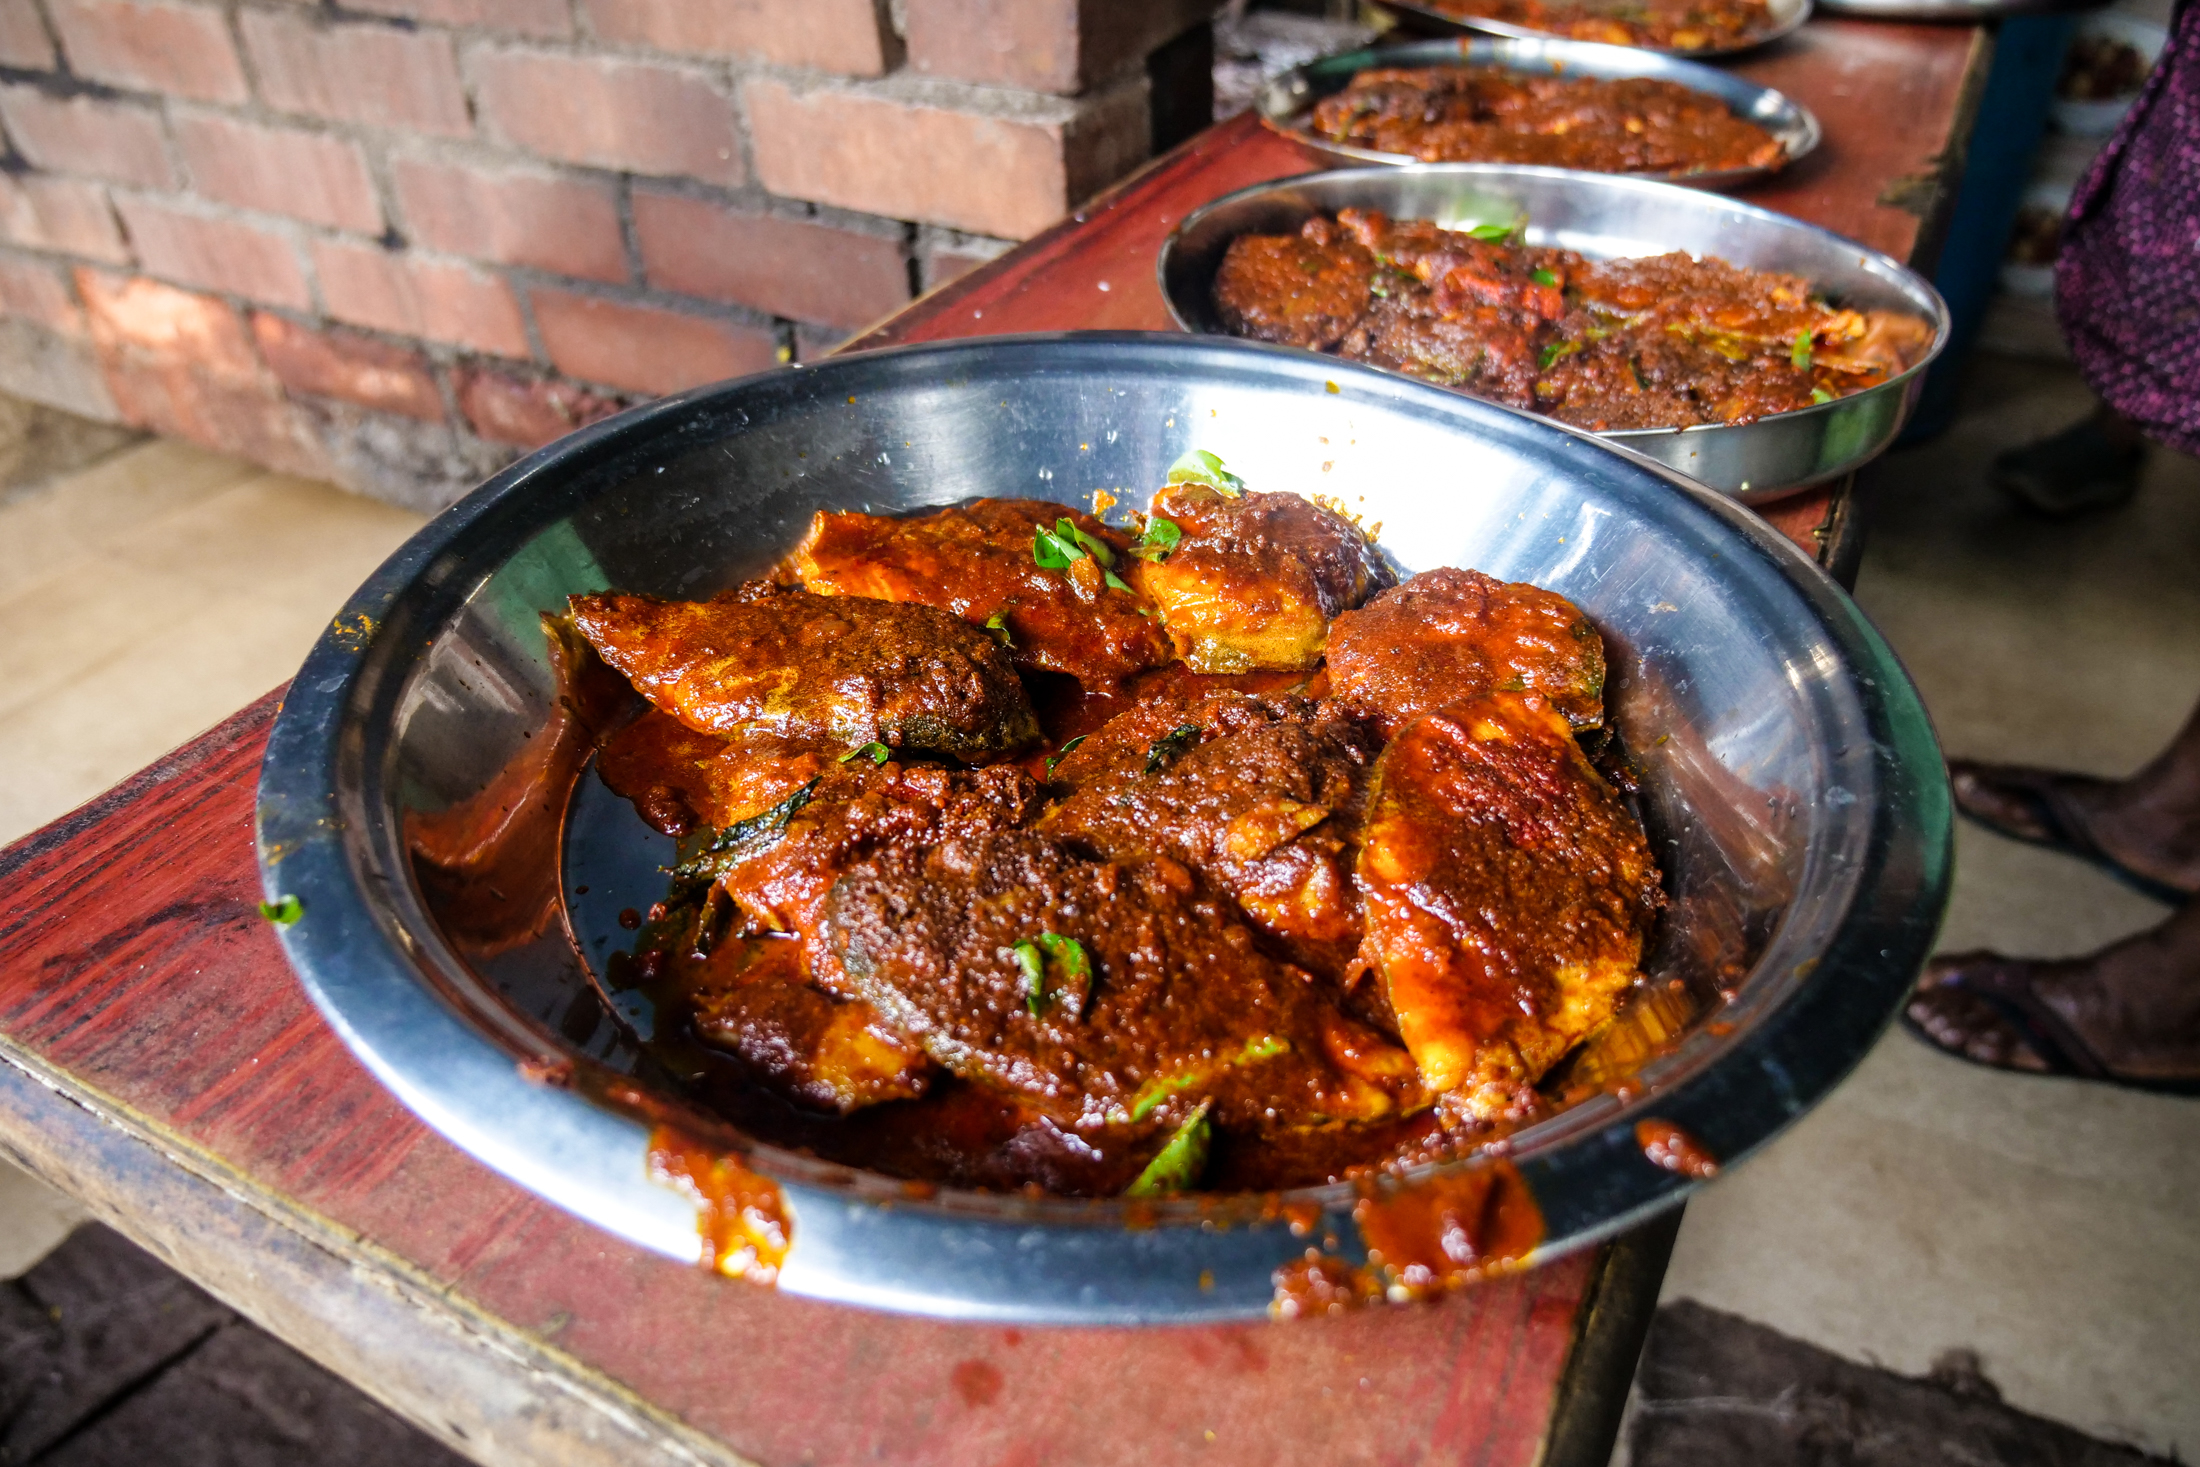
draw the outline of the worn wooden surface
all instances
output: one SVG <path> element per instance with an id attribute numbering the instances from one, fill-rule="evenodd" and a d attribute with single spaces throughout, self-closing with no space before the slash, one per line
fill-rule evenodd
<path id="1" fill-rule="evenodd" d="M 480 1461 L 984 1462 L 1531 1463 L 1542 1443 L 1598 1266 L 1583 1256 L 1422 1309 L 1274 1326 L 1052 1331 L 955 1326 L 815 1305 L 718 1279 L 622 1245 L 492 1176 L 426 1130 L 374 1083 L 309 1007 L 257 913 L 250 813 L 273 697 L 0 856 L 0 1144 L 229 1301 Z M 1824 221 L 1901 256 L 1928 235 L 1938 167 L 1983 51 L 1970 31 L 1822 23 L 1751 67 L 1817 107 L 1832 136 L 1825 156 L 1756 198 Z M 1296 148 L 1241 121 L 1210 132 L 1050 234 L 914 306 L 866 342 L 1039 329 L 1158 325 L 1152 250 L 1184 211 L 1233 187 L 1308 166 Z M 1839 495 L 1818 492 L 1782 506 L 1777 520 L 1812 551 L 1842 513 Z"/>

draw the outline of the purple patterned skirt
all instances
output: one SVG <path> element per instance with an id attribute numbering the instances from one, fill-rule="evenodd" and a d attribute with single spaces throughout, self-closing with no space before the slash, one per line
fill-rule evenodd
<path id="1" fill-rule="evenodd" d="M 2091 167 L 2074 195 L 2056 270 L 2056 306 L 2061 328 L 2089 385 L 2115 410 L 2135 422 L 2146 436 L 2184 451 L 2200 453 L 2200 2 L 2179 0 L 2167 46 L 2126 119 Z"/>

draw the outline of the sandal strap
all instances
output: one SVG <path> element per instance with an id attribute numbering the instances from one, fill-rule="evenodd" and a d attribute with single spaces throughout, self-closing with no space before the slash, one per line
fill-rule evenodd
<path id="1" fill-rule="evenodd" d="M 2069 1023 L 2034 991 L 2021 966 L 2004 961 L 1951 973 L 1941 986 L 1957 988 L 1991 1005 L 2023 1033 L 2053 1074 L 2092 1080 L 2114 1080 L 2109 1069 Z"/>

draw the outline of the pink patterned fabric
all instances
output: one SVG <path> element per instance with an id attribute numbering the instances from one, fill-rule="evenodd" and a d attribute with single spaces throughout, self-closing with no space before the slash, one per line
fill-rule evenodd
<path id="1" fill-rule="evenodd" d="M 2200 453 L 2200 2 L 2179 0 L 2167 46 L 2126 119 L 2091 167 L 2074 195 L 2056 270 L 2056 306 L 2062 330 L 2090 387 L 2149 437 L 2187 452 Z"/>

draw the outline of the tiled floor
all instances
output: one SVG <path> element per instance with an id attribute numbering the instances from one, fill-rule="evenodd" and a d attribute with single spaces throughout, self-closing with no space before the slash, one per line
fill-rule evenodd
<path id="1" fill-rule="evenodd" d="M 1919 1375 L 1948 1347 L 1971 1347 L 2014 1405 L 2159 1453 L 2200 1451 L 2200 1101 L 1989 1072 L 1948 1060 L 1894 1031 L 1825 1106 L 1691 1205 L 1665 1292 L 1740 1314 L 1847 1355 Z M 2052 526 L 2008 510 L 1983 480 L 1991 453 L 2083 415 L 2088 400 L 2070 373 L 1986 359 L 1970 384 L 1971 411 L 1939 442 L 1883 463 L 1858 596 L 1920 684 L 1948 752 L 2124 773 L 2163 745 L 2200 694 L 2200 463 L 2159 453 L 2137 502 L 2113 516 Z M 1956 898 L 1942 935 L 1943 951 L 1988 946 L 2041 955 L 2081 952 L 2158 921 L 2164 910 L 2087 867 L 1970 828 L 1959 829 Z"/>
<path id="2" fill-rule="evenodd" d="M 59 478 L 0 491 L 0 845 L 58 817 L 288 678 L 347 594 L 420 523 L 420 517 L 324 485 L 285 477 L 186 445 L 156 441 L 128 445 L 94 438 L 76 446 L 104 457 Z M 82 1216 L 74 1206 L 0 1160 L 0 1279 L 14 1278 L 38 1261 Z M 0 472 L 42 466 L 10 444 L 26 427 L 0 398 Z"/>
<path id="3" fill-rule="evenodd" d="M 1827 1105 L 1692 1205 L 1667 1289 L 1865 1360 L 1921 1375 L 1947 1347 L 1971 1346 L 2016 1406 L 2159 1451 L 2200 1447 L 2200 1227 L 2200 1104 L 1981 1072 L 1931 1054 L 1895 1032 Z M 0 836 L 11 839 L 81 801 L 285 678 L 344 595 L 418 523 L 412 515 L 175 444 L 130 447 L 69 480 L 0 497 Z M 1988 362 L 1972 386 L 1972 409 L 1941 442 L 1886 464 L 1859 596 L 1917 676 L 1951 751 L 2123 770 L 2162 743 L 2200 689 L 2200 465 L 2163 455 L 2131 510 L 2077 527 L 2045 527 L 2002 508 L 1982 480 L 1989 454 L 2085 409 L 2074 379 L 2059 371 Z M 2089 871 L 1966 829 L 1946 945 L 2075 952 L 2155 920 L 2158 909 Z M 51 1199 L 0 1177 L 0 1276 L 20 1270 L 57 1231 Z"/>
<path id="4" fill-rule="evenodd" d="M 77 473 L 0 499 L 0 769 L 0 842 L 55 818 L 287 678 L 346 595 L 421 522 L 418 516 L 326 486 L 275 474 L 186 445 L 154 440 L 124 449 Z"/>

